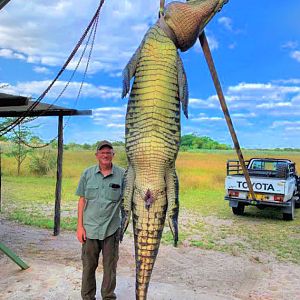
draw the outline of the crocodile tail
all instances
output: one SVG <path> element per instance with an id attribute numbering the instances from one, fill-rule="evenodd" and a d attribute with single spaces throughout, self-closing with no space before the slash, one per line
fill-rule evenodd
<path id="1" fill-rule="evenodd" d="M 167 194 L 160 192 L 162 193 L 148 192 L 146 189 L 145 193 L 145 197 L 149 197 L 153 196 L 155 200 L 149 207 L 145 203 L 145 198 L 141 198 L 141 194 L 137 193 L 135 194 L 134 198 L 138 197 L 141 201 L 137 202 L 133 200 L 133 222 L 135 246 L 136 270 L 136 299 L 141 300 L 146 299 L 150 279 L 157 255 L 160 243 L 165 221 L 167 208 L 167 204 L 165 200 Z"/>
<path id="2" fill-rule="evenodd" d="M 157 231 L 141 230 L 135 230 L 135 241 L 136 263 L 136 300 L 143 300 L 147 299 L 147 292 L 152 272 L 157 255 L 163 229 Z"/>

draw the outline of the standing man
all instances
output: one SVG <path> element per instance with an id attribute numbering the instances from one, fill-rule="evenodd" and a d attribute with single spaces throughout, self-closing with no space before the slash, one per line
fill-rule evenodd
<path id="1" fill-rule="evenodd" d="M 79 197 L 78 208 L 78 214 L 77 237 L 82 245 L 82 258 L 83 266 L 81 295 L 83 300 L 94 300 L 96 293 L 96 270 L 98 265 L 99 255 L 102 250 L 103 262 L 103 279 L 101 289 L 102 300 L 117 299 L 114 292 L 116 285 L 116 270 L 118 258 L 120 227 L 120 203 L 124 171 L 124 169 L 112 164 L 114 153 L 113 147 L 110 142 L 103 140 L 98 143 L 95 155 L 98 162 L 98 164 L 87 169 L 83 173 L 80 179 L 76 193 Z"/>

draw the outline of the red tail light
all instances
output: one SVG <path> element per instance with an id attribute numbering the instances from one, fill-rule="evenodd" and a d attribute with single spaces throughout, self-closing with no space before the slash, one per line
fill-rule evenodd
<path id="1" fill-rule="evenodd" d="M 238 191 L 230 190 L 229 189 L 228 194 L 230 197 L 239 197 L 239 192 Z"/>
<path id="2" fill-rule="evenodd" d="M 274 201 L 283 202 L 284 198 L 284 196 L 282 195 L 275 195 L 274 197 Z"/>

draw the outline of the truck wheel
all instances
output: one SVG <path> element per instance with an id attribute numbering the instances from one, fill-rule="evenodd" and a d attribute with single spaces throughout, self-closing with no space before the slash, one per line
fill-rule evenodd
<path id="1" fill-rule="evenodd" d="M 243 203 L 238 203 L 238 206 L 236 207 L 232 207 L 232 210 L 233 214 L 238 215 L 242 215 L 244 214 L 244 210 L 245 206 Z"/>
<path id="2" fill-rule="evenodd" d="M 294 220 L 294 213 L 295 207 L 295 203 L 293 200 L 292 204 L 291 211 L 290 213 L 283 213 L 283 220 L 289 221 Z"/>

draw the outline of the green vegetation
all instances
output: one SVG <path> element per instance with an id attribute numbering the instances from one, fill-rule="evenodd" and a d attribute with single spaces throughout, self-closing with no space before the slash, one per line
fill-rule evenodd
<path id="1" fill-rule="evenodd" d="M 225 144 L 221 144 L 216 141 L 215 141 L 209 137 L 205 136 L 201 137 L 194 134 L 189 134 L 181 137 L 181 142 L 180 147 L 182 151 L 186 151 L 192 149 L 209 149 L 226 150 L 231 149 L 231 146 Z"/>
<path id="2" fill-rule="evenodd" d="M 226 159 L 236 159 L 235 151 L 199 150 L 195 153 L 187 152 L 180 152 L 176 163 L 180 184 L 180 191 L 179 246 L 183 244 L 203 249 L 227 252 L 233 255 L 246 255 L 259 261 L 261 255 L 273 256 L 282 261 L 300 262 L 300 209 L 296 210 L 296 219 L 290 222 L 283 221 L 281 212 L 275 209 L 267 208 L 259 211 L 256 207 L 246 207 L 244 216 L 234 216 L 224 198 L 224 180 L 226 173 Z M 2 167 L 2 197 L 3 201 L 2 210 L 2 216 L 30 225 L 49 228 L 53 228 L 55 180 L 53 172 L 43 176 L 34 176 L 29 168 L 30 158 L 26 157 L 20 176 L 15 177 L 15 159 L 3 154 Z M 81 172 L 87 167 L 95 163 L 94 148 L 90 150 L 68 150 L 64 152 L 61 228 L 75 230 L 76 226 L 77 200 L 75 191 Z M 264 151 L 247 150 L 243 152 L 245 160 L 253 156 L 291 158 L 296 163 L 300 174 L 300 152 Z M 127 162 L 124 147 L 121 145 L 116 147 L 115 163 L 125 167 Z M 167 225 L 163 237 L 163 243 L 172 244 L 173 238 Z M 130 231 L 127 238 L 132 238 Z"/>
<path id="3" fill-rule="evenodd" d="M 34 152 L 32 155 L 29 166 L 31 173 L 35 174 L 36 175 L 45 175 L 54 170 L 56 166 L 56 157 L 54 153 L 50 150 L 42 150 L 44 151 Z"/>

